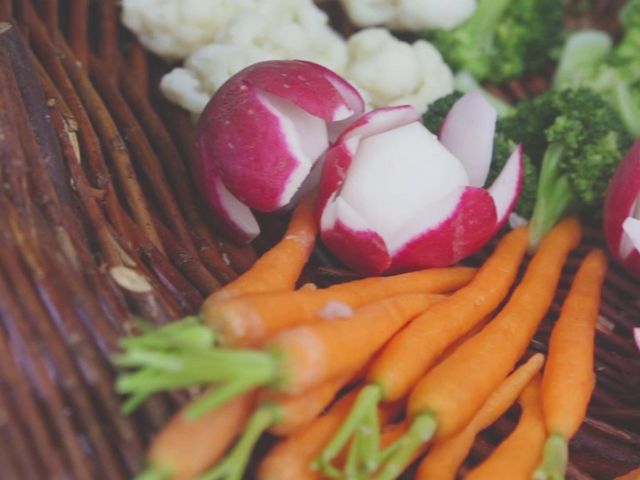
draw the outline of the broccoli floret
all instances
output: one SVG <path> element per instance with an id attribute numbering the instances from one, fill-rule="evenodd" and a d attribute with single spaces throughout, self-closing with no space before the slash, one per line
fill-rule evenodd
<path id="1" fill-rule="evenodd" d="M 456 70 L 467 70 L 479 81 L 487 80 L 498 83 L 508 79 L 520 76 L 523 72 L 537 70 L 550 60 L 553 49 L 560 44 L 562 39 L 564 2 L 560 0 L 479 0 L 477 10 L 471 18 L 455 29 L 434 31 L 430 38 L 436 45 L 448 63 Z"/>
<path id="2" fill-rule="evenodd" d="M 535 204 L 530 229 L 530 240 L 535 247 L 559 219 L 568 214 L 589 208 L 597 209 L 602 203 L 608 181 L 631 141 L 618 115 L 600 95 L 588 89 L 553 90 L 520 105 L 509 119 L 505 132 L 509 138 L 523 143 L 528 154 L 540 171 Z"/>
<path id="3" fill-rule="evenodd" d="M 446 116 L 453 106 L 464 94 L 458 91 L 455 91 L 445 96 L 440 98 L 431 104 L 429 106 L 427 112 L 423 114 L 422 121 L 428 130 L 435 134 L 438 134 L 440 128 Z"/>
<path id="4" fill-rule="evenodd" d="M 487 181 L 485 186 L 491 185 L 502 169 L 506 162 L 517 146 L 517 142 L 511 140 L 503 131 L 511 122 L 509 118 L 498 120 L 494 142 L 493 157 Z M 525 173 L 522 190 L 514 212 L 528 219 L 533 209 L 538 179 L 538 171 L 526 154 L 524 161 Z M 464 94 L 458 91 L 454 91 L 450 94 L 439 99 L 430 105 L 428 110 L 423 116 L 423 123 L 432 133 L 438 133 L 446 116 L 453 106 Z"/>

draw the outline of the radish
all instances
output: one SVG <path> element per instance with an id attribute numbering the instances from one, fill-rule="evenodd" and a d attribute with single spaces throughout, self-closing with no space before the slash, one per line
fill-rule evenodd
<path id="1" fill-rule="evenodd" d="M 192 174 L 200 193 L 228 234 L 237 240 L 245 242 L 252 240 L 260 231 L 251 209 L 268 212 L 280 209 L 289 204 L 309 174 L 313 166 L 328 148 L 330 140 L 364 112 L 364 103 L 358 92 L 345 80 L 333 72 L 319 65 L 304 61 L 269 61 L 257 63 L 241 71 L 226 82 L 212 98 L 199 119 L 196 136 L 196 157 L 193 163 Z"/>
<path id="2" fill-rule="evenodd" d="M 389 107 L 372 111 L 357 120 L 348 127 L 328 151 L 319 187 L 318 207 L 322 240 L 344 263 L 361 273 L 371 275 L 453 264 L 484 246 L 507 220 L 516 203 L 523 179 L 523 157 L 521 147 L 517 148 L 494 183 L 486 190 L 477 186 L 484 183 L 491 158 L 494 130 L 496 118 L 490 105 L 473 93 L 460 99 L 448 115 L 441 133 L 450 146 L 460 142 L 470 142 L 462 148 L 452 149 L 465 158 L 458 158 L 421 124 L 418 112 L 410 106 Z"/>
<path id="3" fill-rule="evenodd" d="M 609 184 L 604 207 L 604 227 L 606 239 L 610 250 L 613 255 L 627 270 L 640 277 L 640 140 L 636 140 L 627 154 L 618 167 Z"/>

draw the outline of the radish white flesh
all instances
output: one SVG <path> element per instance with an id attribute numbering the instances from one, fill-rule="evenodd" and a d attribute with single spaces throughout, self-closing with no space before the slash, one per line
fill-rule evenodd
<path id="1" fill-rule="evenodd" d="M 634 333 L 634 337 L 638 350 L 640 350 L 640 328 L 634 328 L 633 333 Z"/>
<path id="2" fill-rule="evenodd" d="M 446 196 L 452 189 L 469 183 L 466 173 L 456 158 L 451 155 L 422 125 L 415 122 L 410 124 L 369 137 L 362 141 L 350 167 L 350 173 L 342 187 L 340 198 L 366 219 L 368 225 L 383 237 L 391 254 L 395 253 L 407 240 L 411 232 L 401 227 L 414 216 L 416 212 Z M 385 198 L 384 202 L 371 203 L 371 198 Z"/>
<path id="3" fill-rule="evenodd" d="M 353 123 L 329 150 L 319 187 L 319 207 L 322 239 L 329 248 L 348 265 L 366 275 L 452 264 L 481 248 L 507 219 L 519 194 L 523 173 L 521 148 L 516 150 L 489 191 L 471 185 L 467 172 L 460 161 L 445 148 L 416 118 L 411 110 L 405 107 L 381 109 L 370 112 Z"/>
<path id="4" fill-rule="evenodd" d="M 607 243 L 612 254 L 628 271 L 640 277 L 640 229 L 638 225 L 640 221 L 640 139 L 636 141 L 618 167 L 610 182 L 605 200 L 604 211 L 604 227 Z"/>
<path id="5" fill-rule="evenodd" d="M 440 130 L 439 136 L 442 143 L 451 153 L 461 161 L 468 173 L 471 186 L 482 187 L 486 182 L 492 158 L 497 115 L 497 111 L 488 103 L 480 92 L 472 91 L 461 98 L 456 102 L 447 115 Z"/>
<path id="6" fill-rule="evenodd" d="M 509 158 L 498 176 L 488 190 L 493 199 L 496 208 L 498 228 L 501 228 L 509 218 L 509 215 L 514 209 L 521 191 L 524 174 L 524 159 L 522 146 L 518 145 L 516 149 Z"/>

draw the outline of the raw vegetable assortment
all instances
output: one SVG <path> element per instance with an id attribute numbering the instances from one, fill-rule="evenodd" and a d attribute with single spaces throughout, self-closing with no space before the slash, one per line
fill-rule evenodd
<path id="1" fill-rule="evenodd" d="M 522 412 L 515 430 L 468 478 L 563 479 L 568 461 L 568 443 L 584 420 L 594 383 L 594 337 L 607 261 L 603 251 L 591 251 L 581 263 L 552 332 L 542 378 L 543 355 L 535 355 L 516 368 L 553 301 L 567 257 L 580 244 L 583 229 L 574 214 L 604 210 L 605 234 L 614 257 L 631 272 L 640 275 L 640 141 L 631 142 L 640 132 L 640 61 L 637 56 L 640 0 L 630 0 L 619 16 L 625 32 L 617 45 L 602 31 L 572 33 L 563 47 L 552 90 L 508 107 L 480 87 L 478 81 L 500 82 L 547 66 L 562 37 L 562 1 L 479 0 L 474 14 L 472 2 L 452 2 L 441 21 L 426 25 L 410 1 L 390 5 L 343 1 L 361 25 L 401 25 L 414 30 L 442 28 L 426 34 L 456 69 L 466 94 L 443 87 L 426 114 L 408 105 L 392 106 L 394 95 L 372 103 L 384 107 L 366 112 L 360 92 L 337 73 L 310 62 L 277 60 L 254 63 L 220 86 L 199 120 L 195 182 L 222 229 L 240 241 L 251 241 L 260 231 L 251 209 L 271 212 L 295 207 L 286 235 L 242 276 L 205 300 L 199 315 L 122 340 L 118 391 L 130 395 L 124 409 L 131 410 L 155 391 L 204 386 L 208 388 L 181 411 L 152 444 L 143 478 L 242 479 L 255 446 L 265 431 L 282 439 L 262 458 L 256 477 L 263 480 L 339 478 L 393 480 L 420 458 L 416 478 L 454 479 L 478 432 L 494 423 L 518 398 Z M 385 277 L 366 278 L 324 288 L 296 286 L 319 232 L 320 240 L 347 266 L 363 275 L 408 272 Z M 454 265 L 488 244 L 510 219 L 528 224 L 503 234 L 479 269 Z M 379 56 L 360 58 L 359 74 L 373 85 L 385 75 Z M 380 50 L 401 52 L 406 47 L 383 29 L 363 31 L 360 38 L 378 38 Z M 395 90 L 415 94 L 401 76 L 392 78 Z M 517 278 L 529 248 L 532 256 L 521 279 Z"/>

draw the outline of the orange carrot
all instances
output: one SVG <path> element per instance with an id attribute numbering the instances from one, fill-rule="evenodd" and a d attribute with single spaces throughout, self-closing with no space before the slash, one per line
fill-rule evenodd
<path id="1" fill-rule="evenodd" d="M 520 228 L 509 233 L 501 239 L 492 255 L 479 270 L 471 282 L 418 317 L 390 341 L 373 363 L 367 375 L 369 385 L 365 387 L 354 408 L 349 420 L 323 452 L 318 461 L 325 469 L 329 469 L 331 462 L 357 428 L 375 428 L 365 425 L 366 419 L 371 419 L 379 401 L 394 401 L 407 395 L 413 385 L 436 361 L 446 350 L 483 320 L 503 301 L 517 275 L 519 267 L 528 247 L 528 232 L 526 228 Z M 362 463 L 371 465 L 372 470 L 377 461 L 374 454 L 374 458 L 362 458 Z"/>
<path id="2" fill-rule="evenodd" d="M 204 303 L 201 310 L 206 311 L 215 303 L 234 297 L 250 293 L 275 292 L 293 290 L 302 270 L 315 246 L 315 241 L 317 234 L 317 222 L 315 216 L 315 191 L 305 196 L 295 209 L 283 238 L 274 246 L 260 257 L 249 270 L 219 290 L 210 295 Z"/>
<path id="3" fill-rule="evenodd" d="M 456 478 L 456 472 L 468 454 L 478 433 L 493 424 L 517 400 L 518 396 L 540 370 L 544 362 L 544 354 L 535 354 L 524 364 L 507 377 L 495 390 L 463 430 L 454 435 L 435 444 L 422 462 L 417 473 L 416 480 L 427 480 L 431 479 L 446 480 Z"/>
<path id="4" fill-rule="evenodd" d="M 407 294 L 382 300 L 358 309 L 352 316 L 337 320 L 324 320 L 285 331 L 270 340 L 263 351 L 251 350 L 198 349 L 164 353 L 158 352 L 151 356 L 150 365 L 143 370 L 119 377 L 117 387 L 120 392 L 132 394 L 133 398 L 159 391 L 176 388 L 210 384 L 219 385 L 214 391 L 190 411 L 196 415 L 216 406 L 230 398 L 250 389 L 264 386 L 290 394 L 299 394 L 312 387 L 359 368 L 394 334 L 413 318 L 444 297 L 432 294 Z"/>
<path id="5" fill-rule="evenodd" d="M 634 470 L 629 472 L 626 474 L 616 478 L 615 480 L 640 480 L 640 468 Z"/>
<path id="6" fill-rule="evenodd" d="M 221 344 L 232 346 L 254 346 L 284 329 L 312 321 L 320 317 L 332 315 L 332 310 L 347 310 L 395 295 L 409 293 L 442 293 L 454 290 L 468 283 L 475 273 L 475 269 L 463 267 L 433 269 L 387 277 L 367 278 L 316 290 L 299 290 L 292 292 L 248 295 L 207 305 L 201 312 L 203 322 L 211 327 L 219 335 Z"/>
<path id="7" fill-rule="evenodd" d="M 602 287 L 607 268 L 607 258 L 601 250 L 594 250 L 586 256 L 574 278 L 571 288 L 563 304 L 560 316 L 553 329 L 549 343 L 549 355 L 542 382 L 542 404 L 546 428 L 549 433 L 549 437 L 545 446 L 544 460 L 535 474 L 535 479 L 551 479 L 564 478 L 568 457 L 568 442 L 574 435 L 584 419 L 589 401 L 595 384 L 594 361 L 594 338 L 600 303 Z"/>
<path id="8" fill-rule="evenodd" d="M 520 404 L 522 408 L 522 412 L 515 430 L 493 451 L 491 455 L 469 473 L 464 479 L 468 480 L 500 480 L 504 479 L 521 480 L 529 480 L 541 456 L 546 434 L 543 421 L 540 390 L 540 378 L 538 375 L 524 390 L 520 398 Z"/>
<path id="9" fill-rule="evenodd" d="M 557 224 L 545 238 L 528 267 L 525 276 L 502 311 L 479 333 L 464 343 L 454 352 L 424 376 L 412 391 L 408 404 L 408 415 L 414 420 L 408 433 L 397 442 L 397 450 L 374 480 L 390 480 L 406 466 L 406 462 L 420 445 L 435 435 L 442 439 L 457 432 L 466 425 L 496 387 L 504 379 L 523 353 L 552 302 L 564 263 L 568 255 L 579 243 L 581 236 L 581 226 L 575 218 L 568 218 Z"/>
<path id="10" fill-rule="evenodd" d="M 150 466 L 139 478 L 170 478 L 174 480 L 189 480 L 196 477 L 217 461 L 231 444 L 236 436 L 243 428 L 254 404 L 255 398 L 254 392 L 248 392 L 203 415 L 194 422 L 187 414 L 188 406 L 184 408 L 172 419 L 154 439 L 147 453 L 147 460 Z"/>
<path id="11" fill-rule="evenodd" d="M 359 308 L 352 316 L 347 318 L 321 321 L 287 330 L 270 339 L 266 346 L 288 360 L 284 368 L 282 390 L 291 393 L 300 393 L 310 387 L 363 364 L 392 336 L 412 319 L 430 307 L 446 298 L 442 295 L 428 294 L 405 294 L 381 300 Z"/>

